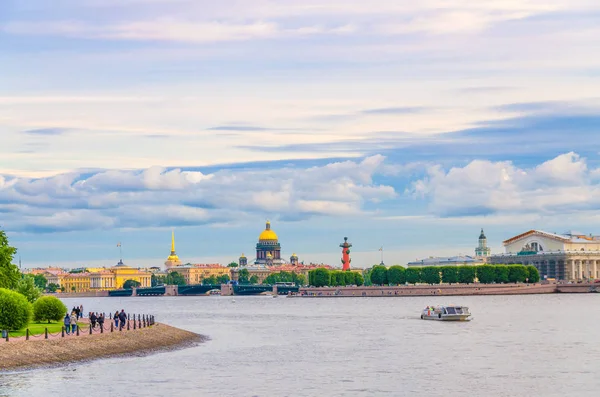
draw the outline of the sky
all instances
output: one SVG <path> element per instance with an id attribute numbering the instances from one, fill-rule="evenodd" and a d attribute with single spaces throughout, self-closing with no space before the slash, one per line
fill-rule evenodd
<path id="1" fill-rule="evenodd" d="M 502 241 L 532 228 L 560 233 L 570 230 L 600 234 L 600 3 L 594 0 L 424 0 L 419 2 L 395 0 L 303 0 L 219 0 L 4 0 L 0 9 L 0 224 L 16 247 L 24 267 L 114 265 L 121 255 L 128 265 L 160 265 L 169 254 L 171 230 L 175 230 L 178 254 L 185 263 L 230 263 L 244 253 L 252 260 L 255 243 L 268 218 L 280 238 L 284 257 L 297 253 L 301 261 L 340 265 L 340 243 L 346 235 L 353 244 L 353 265 L 364 268 L 380 261 L 393 265 L 431 256 L 473 254 L 482 227 L 493 253 L 503 253 Z"/>

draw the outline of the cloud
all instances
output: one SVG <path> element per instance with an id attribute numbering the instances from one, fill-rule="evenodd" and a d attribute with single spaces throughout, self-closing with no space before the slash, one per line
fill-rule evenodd
<path id="1" fill-rule="evenodd" d="M 193 21 L 171 18 L 160 18 L 150 21 L 141 20 L 118 23 L 109 23 L 101 25 L 78 21 L 62 21 L 40 22 L 18 21 L 6 23 L 2 29 L 8 34 L 43 36 L 49 35 L 100 40 L 155 41 L 199 43 L 208 43 L 232 41 L 242 41 L 256 39 L 269 39 L 287 37 L 298 37 L 316 35 L 337 35 L 350 33 L 354 31 L 354 27 L 350 25 L 327 27 L 310 25 L 291 28 L 284 28 L 274 22 L 264 21 L 257 21 L 245 23 L 202 21 Z"/>
<path id="2" fill-rule="evenodd" d="M 372 115 L 385 115 L 404 114 L 419 113 L 426 109 L 422 107 L 391 107 L 389 108 L 383 108 L 369 109 L 362 111 L 363 114 Z"/>
<path id="3" fill-rule="evenodd" d="M 44 136 L 55 136 L 62 135 L 70 131 L 72 129 L 66 128 L 44 128 L 42 129 L 36 129 L 23 131 L 24 135 L 25 134 Z"/>
<path id="4" fill-rule="evenodd" d="M 219 131 L 267 131 L 272 130 L 271 128 L 267 128 L 254 126 L 236 126 L 232 125 L 230 126 L 220 126 L 208 128 L 208 130 Z"/>
<path id="5" fill-rule="evenodd" d="M 366 203 L 393 199 L 397 196 L 393 187 L 376 183 L 374 177 L 384 171 L 384 156 L 372 156 L 359 161 L 344 161 L 306 168 L 290 167 L 270 169 L 223 169 L 207 174 L 197 171 L 153 167 L 142 170 L 108 170 L 85 173 L 77 172 L 36 179 L 9 177 L 0 177 L 0 211 L 6 214 L 5 225 L 9 230 L 18 231 L 43 232 L 90 229 L 139 228 L 155 226 L 197 225 L 233 222 L 255 214 L 301 219 L 316 215 L 333 217 L 364 213 Z"/>
<path id="6" fill-rule="evenodd" d="M 561 216 L 571 213 L 599 208 L 600 186 L 595 179 L 598 170 L 590 171 L 585 158 L 581 158 L 577 153 L 569 152 L 558 156 L 531 168 L 519 168 L 509 161 L 495 162 L 480 160 L 473 161 L 463 167 L 453 167 L 446 171 L 438 165 L 432 166 L 428 169 L 426 177 L 413 182 L 411 188 L 407 190 L 415 197 L 428 200 L 431 213 L 443 217 L 487 215 L 498 214 L 506 215 L 523 214 L 541 214 Z"/>

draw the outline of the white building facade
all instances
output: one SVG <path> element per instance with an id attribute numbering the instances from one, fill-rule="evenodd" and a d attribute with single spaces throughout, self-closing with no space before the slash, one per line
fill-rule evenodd
<path id="1" fill-rule="evenodd" d="M 560 280 L 581 281 L 592 280 L 600 278 L 600 236 L 586 235 L 575 232 L 567 232 L 563 234 L 550 233 L 538 230 L 531 230 L 504 241 L 505 254 L 493 255 L 487 259 L 490 264 L 515 264 L 534 265 L 538 270 L 542 279 L 549 278 Z"/>

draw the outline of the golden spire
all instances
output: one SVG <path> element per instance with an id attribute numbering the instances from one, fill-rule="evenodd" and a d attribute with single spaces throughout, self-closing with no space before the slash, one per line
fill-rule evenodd
<path id="1" fill-rule="evenodd" d="M 175 255 L 175 245 L 174 228 L 172 231 L 172 238 L 171 251 L 171 255 Z"/>

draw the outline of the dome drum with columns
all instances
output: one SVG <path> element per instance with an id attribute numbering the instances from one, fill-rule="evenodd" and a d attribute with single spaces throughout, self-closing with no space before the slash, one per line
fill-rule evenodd
<path id="1" fill-rule="evenodd" d="M 269 220 L 266 223 L 265 229 L 259 236 L 259 240 L 256 246 L 256 257 L 255 264 L 268 265 L 279 265 L 285 263 L 285 261 L 281 259 L 281 246 L 279 243 L 277 234 L 272 229 Z"/>

